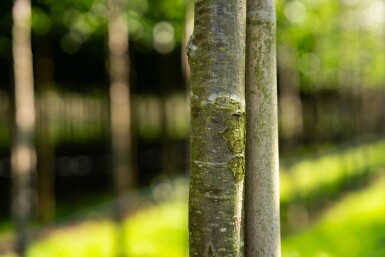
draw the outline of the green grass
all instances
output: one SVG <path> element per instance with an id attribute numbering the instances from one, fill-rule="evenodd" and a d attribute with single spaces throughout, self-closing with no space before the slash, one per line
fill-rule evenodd
<path id="1" fill-rule="evenodd" d="M 134 257 L 182 257 L 187 256 L 187 206 L 186 202 L 177 201 L 162 204 L 162 205 L 148 208 L 137 213 L 125 220 L 123 225 L 124 237 L 123 249 L 127 256 Z M 74 256 L 89 257 L 98 257 L 117 256 L 119 237 L 119 227 L 110 220 L 104 220 L 83 222 L 79 224 L 63 228 L 53 233 L 44 240 L 39 240 L 31 246 L 28 252 L 28 257 L 70 257 Z"/>
<path id="2" fill-rule="evenodd" d="M 283 256 L 290 257 L 342 257 L 346 256 L 353 257 L 381 257 L 385 256 L 385 178 L 383 175 L 376 183 L 369 188 L 347 196 L 341 201 L 327 211 L 319 222 L 309 229 L 299 234 L 287 237 L 282 244 Z"/>
<path id="3" fill-rule="evenodd" d="M 327 154 L 315 159 L 309 159 L 300 161 L 289 167 L 281 167 L 280 180 L 281 202 L 289 202 L 296 198 L 313 194 L 318 191 L 323 190 L 333 190 L 341 183 L 352 178 L 361 176 L 366 172 L 377 171 L 379 167 L 385 167 L 385 140 L 379 140 L 379 141 L 350 148 L 340 152 L 336 153 Z"/>
<path id="4" fill-rule="evenodd" d="M 348 195 L 331 207 L 321 217 L 318 222 L 311 227 L 299 233 L 284 238 L 282 245 L 282 257 L 381 257 L 385 255 L 385 177 L 383 176 L 366 188 Z M 166 202 L 158 206 L 151 206 L 133 215 L 124 222 L 125 240 L 125 252 L 131 257 L 186 257 L 188 253 L 187 234 L 187 206 L 186 201 Z M 117 236 L 118 230 L 112 221 L 106 219 L 98 221 L 89 221 L 76 225 L 60 229 L 44 239 L 38 241 L 32 245 L 28 253 L 28 257 L 65 257 L 69 256 L 96 257 L 116 256 L 117 250 Z"/>
<path id="5" fill-rule="evenodd" d="M 319 213 L 318 221 L 310 223 L 311 227 L 301 228 L 297 230 L 296 234 L 290 234 L 284 238 L 282 245 L 283 257 L 338 257 L 342 256 L 357 257 L 380 257 L 385 256 L 385 188 L 383 169 L 378 167 L 384 167 L 385 140 L 345 150 L 334 154 L 324 155 L 315 159 L 310 159 L 297 162 L 281 173 L 281 197 L 283 201 L 289 202 L 296 197 L 318 191 L 322 193 L 327 186 L 339 188 L 340 182 L 367 172 L 372 177 L 382 177 L 368 187 L 352 193 L 342 198 L 323 213 Z M 107 219 L 85 221 L 58 229 L 35 241 L 31 246 L 28 253 L 28 257 L 70 256 L 93 257 L 99 257 L 117 256 L 118 246 L 124 245 L 123 250 L 129 257 L 184 257 L 188 255 L 187 223 L 187 192 L 186 181 L 179 181 L 173 192 L 173 201 L 146 207 L 127 218 L 119 229 L 111 220 Z M 118 240 L 117 235 L 123 231 L 125 236 L 124 243 L 117 244 Z M 10 257 L 12 255 L 0 255 Z"/>

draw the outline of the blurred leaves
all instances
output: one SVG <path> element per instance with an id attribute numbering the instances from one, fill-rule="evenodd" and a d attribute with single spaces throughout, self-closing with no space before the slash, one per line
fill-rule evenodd
<path id="1" fill-rule="evenodd" d="M 344 0 L 340 1 L 324 0 L 320 1 L 308 0 L 277 0 L 277 38 L 278 50 L 284 46 L 294 49 L 299 52 L 293 61 L 286 61 L 286 63 L 297 63 L 300 74 L 300 81 L 297 86 L 303 91 L 316 91 L 332 89 L 346 92 L 348 88 L 373 87 L 383 86 L 385 78 L 383 68 L 385 63 L 384 56 L 384 31 L 385 11 L 384 2 L 379 0 L 357 1 Z"/>
<path id="2" fill-rule="evenodd" d="M 61 45 L 64 51 L 71 54 L 76 53 L 84 42 L 91 40 L 93 36 L 106 36 L 108 12 L 107 1 L 101 0 L 65 0 L 61 1 L 45 0 L 41 0 L 33 6 L 32 30 L 39 35 L 43 35 L 50 32 L 61 36 Z M 184 13 L 184 0 L 165 0 L 161 1 L 147 0 L 133 0 L 127 2 L 126 9 L 126 18 L 128 25 L 131 39 L 147 47 L 152 47 L 152 41 L 154 41 L 154 35 L 153 30 L 159 22 L 167 22 L 172 28 L 172 42 L 180 43 L 183 31 Z"/>

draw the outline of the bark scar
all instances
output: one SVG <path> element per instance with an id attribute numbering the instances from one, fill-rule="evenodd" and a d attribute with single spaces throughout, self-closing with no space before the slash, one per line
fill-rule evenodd
<path id="1" fill-rule="evenodd" d="M 233 113 L 230 117 L 226 119 L 226 124 L 227 122 L 228 126 L 225 130 L 221 131 L 220 132 L 224 138 L 227 143 L 228 146 L 232 153 L 237 154 L 243 153 L 243 152 L 245 148 L 245 117 L 244 113 L 241 114 L 237 113 Z"/>
<path id="2" fill-rule="evenodd" d="M 227 166 L 232 172 L 236 181 L 239 182 L 240 182 L 243 180 L 245 171 L 245 164 L 244 157 L 242 156 L 236 156 L 230 160 L 227 165 Z"/>
<path id="3" fill-rule="evenodd" d="M 211 244 L 210 243 L 208 250 L 208 256 L 211 257 L 218 257 L 218 256 L 213 249 Z"/>
<path id="4" fill-rule="evenodd" d="M 194 32 L 190 37 L 187 44 L 186 50 L 187 56 L 188 56 L 190 60 L 191 59 L 195 56 L 195 52 L 197 51 L 198 47 L 198 46 L 194 44 Z"/>

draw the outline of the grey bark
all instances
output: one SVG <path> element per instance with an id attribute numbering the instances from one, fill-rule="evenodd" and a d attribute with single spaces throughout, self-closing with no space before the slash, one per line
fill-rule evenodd
<path id="1" fill-rule="evenodd" d="M 246 121 L 247 125 L 246 146 L 245 215 L 245 257 L 280 257 L 280 235 L 279 202 L 278 134 L 277 115 L 276 59 L 275 34 L 276 29 L 274 1 L 270 0 L 248 0 L 247 4 L 246 55 L 246 110 L 247 116 Z"/>
<path id="2" fill-rule="evenodd" d="M 17 235 L 17 239 L 16 246 L 19 256 L 25 256 L 25 252 L 27 247 L 27 227 L 32 215 L 34 204 L 35 190 L 32 183 L 36 167 L 36 153 L 34 144 L 35 122 L 35 115 L 32 62 L 32 57 L 30 31 L 31 5 L 29 0 L 15 0 L 13 8 L 13 20 L 14 22 L 12 31 L 15 85 L 15 132 L 11 155 L 13 190 L 12 213 L 16 225 Z"/>
<path id="3" fill-rule="evenodd" d="M 129 42 L 128 27 L 127 22 L 124 16 L 123 10 L 125 10 L 125 1 L 119 0 L 109 0 L 110 14 L 108 18 L 108 35 L 110 84 L 110 106 L 111 128 L 114 179 L 116 194 L 121 196 L 133 188 L 135 179 L 134 165 L 132 160 L 131 133 L 131 119 L 130 104 L 129 81 L 129 70 L 128 47 Z M 117 207 L 117 216 L 118 220 L 122 219 L 127 208 L 127 204 L 123 197 L 119 197 Z"/>
<path id="4" fill-rule="evenodd" d="M 195 5 L 195 18 L 194 31 L 188 45 L 188 53 L 191 70 L 191 114 L 190 169 L 189 224 L 190 256 L 206 257 L 223 256 L 234 257 L 243 256 L 243 197 L 245 130 L 244 75 L 245 63 L 245 6 L 245 1 L 234 0 L 218 1 L 196 0 Z"/>

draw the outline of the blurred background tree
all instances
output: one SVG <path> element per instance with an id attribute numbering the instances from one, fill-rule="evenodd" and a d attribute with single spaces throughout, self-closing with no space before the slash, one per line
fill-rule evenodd
<path id="1" fill-rule="evenodd" d="M 277 33 L 281 171 L 281 218 L 284 256 L 366 256 L 382 256 L 384 223 L 379 217 L 385 211 L 374 203 L 384 203 L 381 186 L 372 187 L 373 180 L 378 180 L 385 164 L 384 155 L 385 105 L 384 2 L 380 0 L 359 1 L 355 0 L 276 0 Z M 92 213 L 101 211 L 98 204 L 113 198 L 113 177 L 111 169 L 109 95 L 107 31 L 108 8 L 104 0 L 37 0 L 32 2 L 32 46 L 36 94 L 37 126 L 36 142 L 38 159 L 39 189 L 39 206 L 39 222 L 73 220 L 68 215 L 90 207 Z M 129 28 L 130 86 L 131 98 L 134 161 L 138 174 L 138 188 L 154 201 L 170 198 L 176 193 L 183 195 L 184 190 L 169 181 L 175 175 L 186 175 L 188 168 L 189 108 L 186 92 L 189 77 L 180 69 L 185 61 L 181 55 L 187 37 L 186 33 L 190 18 L 186 17 L 189 1 L 177 0 L 130 0 L 124 12 Z M 9 223 L 11 200 L 10 162 L 12 93 L 14 89 L 12 48 L 12 1 L 0 1 L 0 231 L 11 232 Z M 343 249 L 329 242 L 327 230 L 332 228 L 339 235 L 350 228 L 356 229 L 354 233 L 369 235 L 364 243 L 345 238 L 351 244 Z M 184 204 L 162 207 L 159 212 L 174 218 L 164 220 L 164 226 L 179 222 L 183 225 L 183 210 L 170 215 L 170 209 L 185 208 Z M 185 249 L 186 230 L 173 230 L 180 249 Z M 0 254 L 12 251 L 12 240 L 0 240 Z M 352 209 L 352 215 L 363 219 L 346 218 L 333 207 Z M 147 224 L 138 217 L 128 222 L 127 229 L 138 232 L 133 224 Z M 354 212 L 353 203 L 368 203 L 365 213 Z M 335 225 L 328 215 L 346 219 L 348 223 Z M 139 202 L 149 202 L 130 198 L 131 210 L 137 210 Z M 44 252 L 55 243 L 49 242 L 31 251 L 43 247 Z M 140 241 L 129 242 L 141 249 L 154 249 L 148 246 L 140 248 Z M 351 201 L 344 201 L 345 195 L 358 196 Z M 163 251 L 171 256 L 175 245 Z M 145 219 L 159 216 L 142 213 Z M 309 249 L 298 245 L 302 241 L 309 245 Z M 325 242 L 323 251 L 316 242 Z M 155 237 L 158 230 L 151 225 Z M 359 251 L 358 244 L 367 250 Z"/>

